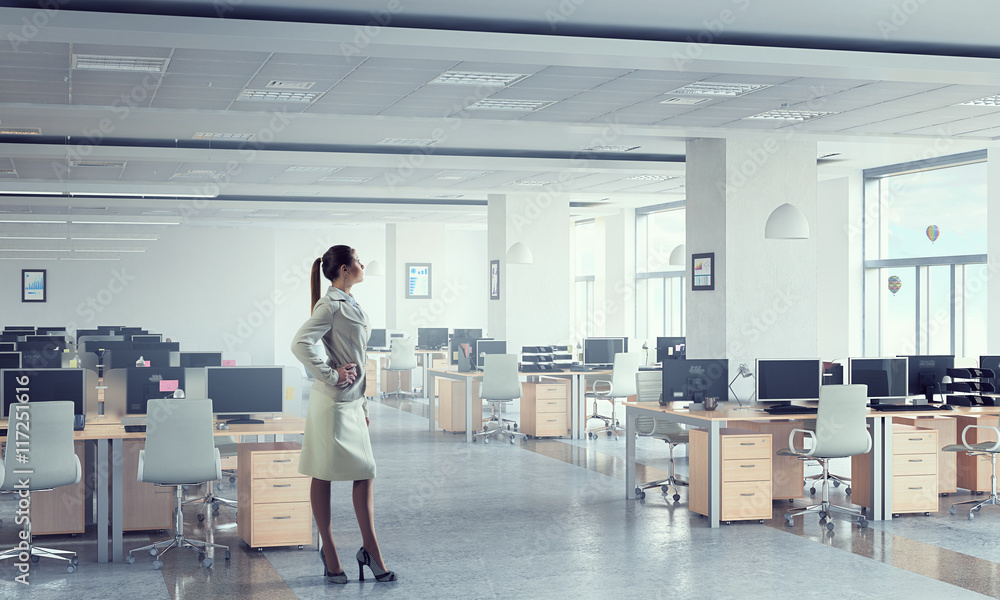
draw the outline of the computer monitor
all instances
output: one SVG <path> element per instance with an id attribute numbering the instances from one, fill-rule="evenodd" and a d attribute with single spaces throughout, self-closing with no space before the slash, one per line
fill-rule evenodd
<path id="1" fill-rule="evenodd" d="M 66 326 L 59 327 L 53 326 L 51 327 L 40 327 L 36 328 L 36 335 L 56 335 L 68 338 L 69 336 Z"/>
<path id="2" fill-rule="evenodd" d="M 482 369 L 484 362 L 484 355 L 489 354 L 506 354 L 506 340 L 480 339 L 476 341 L 475 348 L 474 363 L 478 369 Z"/>
<path id="3" fill-rule="evenodd" d="M 757 359 L 755 373 L 757 385 L 756 389 L 758 402 L 779 403 L 789 404 L 793 401 L 818 401 L 821 383 L 822 363 L 819 359 Z"/>
<path id="4" fill-rule="evenodd" d="M 483 329 L 463 328 L 456 328 L 452 336 L 454 338 L 470 338 L 474 339 L 483 338 Z"/>
<path id="5" fill-rule="evenodd" d="M 677 359 L 663 361 L 662 386 L 662 402 L 672 404 L 686 402 L 701 403 L 705 397 L 716 397 L 721 401 L 727 400 L 729 394 L 728 359 Z"/>
<path id="6" fill-rule="evenodd" d="M 868 385 L 868 397 L 871 403 L 899 404 L 905 403 L 908 388 L 907 369 L 907 359 L 888 357 L 884 358 L 850 358 L 848 363 L 849 379 L 851 385 Z"/>
<path id="7" fill-rule="evenodd" d="M 60 351 L 67 348 L 69 344 L 65 337 L 60 335 L 58 336 L 30 335 L 25 336 L 24 342 L 19 342 L 22 344 L 48 344 L 59 349 Z"/>
<path id="8" fill-rule="evenodd" d="M 214 367 L 222 367 L 222 352 L 179 352 L 179 366 L 183 368 L 197 368 L 213 366 Z"/>
<path id="9" fill-rule="evenodd" d="M 830 362 L 824 361 L 822 367 L 823 369 L 821 385 L 843 385 L 845 381 L 844 376 L 844 368 L 842 364 L 835 362 Z"/>
<path id="10" fill-rule="evenodd" d="M 21 353 L 14 351 L 0 351 L 0 369 L 19 369 L 22 367 L 21 358 Z"/>
<path id="11" fill-rule="evenodd" d="M 980 356 L 979 366 L 983 369 L 988 369 L 994 372 L 995 378 L 982 378 L 980 381 L 993 384 L 995 390 L 1000 394 L 1000 356 L 992 355 Z"/>
<path id="12" fill-rule="evenodd" d="M 372 349 L 384 348 L 388 347 L 387 337 L 387 333 L 386 329 L 372 329 L 368 341 L 367 346 Z"/>
<path id="13" fill-rule="evenodd" d="M 104 358 L 104 369 L 135 368 L 138 360 L 142 358 L 144 362 L 148 362 L 150 367 L 170 367 L 170 351 L 158 349 L 144 349 L 123 348 L 119 349 L 111 349 L 110 354 L 110 361 L 107 354 Z"/>
<path id="14" fill-rule="evenodd" d="M 213 414 L 234 415 L 227 423 L 263 423 L 258 420 L 248 418 L 252 414 L 276 414 L 282 412 L 284 395 L 283 366 L 247 366 L 245 367 L 206 367 L 207 394 L 213 403 Z"/>
<path id="15" fill-rule="evenodd" d="M 153 350 L 180 351 L 180 342 L 167 342 L 145 341 L 131 341 L 131 348 L 135 350 Z"/>
<path id="16" fill-rule="evenodd" d="M 954 355 L 912 355 L 903 357 L 908 361 L 908 387 L 907 391 L 909 396 L 924 396 L 926 402 L 933 402 L 933 395 L 945 392 L 942 380 L 947 374 L 947 369 L 954 368 Z"/>
<path id="17" fill-rule="evenodd" d="M 128 337 L 132 335 L 141 334 L 147 334 L 148 331 L 140 327 L 118 327 L 118 335 L 122 335 Z"/>
<path id="18" fill-rule="evenodd" d="M 121 326 L 98 326 L 96 330 L 99 332 L 99 335 L 118 335 L 121 328 Z"/>
<path id="19" fill-rule="evenodd" d="M 35 332 L 36 328 L 35 326 L 4 326 L 4 332 L 16 332 L 25 335 L 25 332 L 32 334 Z"/>
<path id="20" fill-rule="evenodd" d="M 588 365 L 601 366 L 613 366 L 615 354 L 627 352 L 627 337 L 602 337 L 600 338 L 585 338 L 583 347 L 584 353 L 584 363 Z"/>
<path id="21" fill-rule="evenodd" d="M 656 362 L 661 363 L 666 360 L 686 358 L 686 337 L 656 337 Z"/>
<path id="22" fill-rule="evenodd" d="M 162 342 L 162 334 L 134 334 L 130 336 L 132 342 Z"/>
<path id="23" fill-rule="evenodd" d="M 11 352 L 16 350 L 16 342 L 0 342 L 0 351 Z"/>
<path id="24" fill-rule="evenodd" d="M 0 342 L 17 343 L 22 336 L 15 332 L 7 332 L 3 333 L 0 333 Z"/>
<path id="25" fill-rule="evenodd" d="M 74 403 L 74 415 L 85 415 L 85 369 L 5 369 L 0 372 L 0 380 L 3 410 L 3 416 L 10 416 L 10 405 L 23 400 L 27 402 L 54 401 L 70 401 Z"/>
<path id="26" fill-rule="evenodd" d="M 49 342 L 18 342 L 16 346 L 17 351 L 21 353 L 22 368 L 27 369 L 45 369 L 50 368 L 57 369 L 62 367 L 62 346 Z"/>
<path id="27" fill-rule="evenodd" d="M 436 328 L 418 328 L 418 340 L 417 347 L 420 349 L 440 349 L 448 346 L 449 337 L 447 328 L 434 327 Z"/>
<path id="28" fill-rule="evenodd" d="M 164 398 L 173 397 L 174 391 L 178 389 L 185 389 L 185 369 L 180 367 L 151 368 L 140 369 L 126 369 L 126 414 L 146 414 L 148 400 L 156 398 Z"/>

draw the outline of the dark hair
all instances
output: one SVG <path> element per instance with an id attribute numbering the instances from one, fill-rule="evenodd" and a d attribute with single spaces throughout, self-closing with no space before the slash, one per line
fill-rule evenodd
<path id="1" fill-rule="evenodd" d="M 346 245 L 336 245 L 329 248 L 323 256 L 314 260 L 311 276 L 311 311 L 321 296 L 321 288 L 320 271 L 331 282 L 335 281 L 340 275 L 344 266 L 351 268 L 355 257 L 354 249 Z"/>

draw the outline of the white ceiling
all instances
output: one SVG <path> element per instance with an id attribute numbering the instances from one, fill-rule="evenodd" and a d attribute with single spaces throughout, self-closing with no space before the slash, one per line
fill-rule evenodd
<path id="1" fill-rule="evenodd" d="M 1000 93 L 993 24 L 1000 18 L 1000 5 L 977 2 L 887 2 L 791 3 L 775 0 L 723 0 L 651 3 L 637 0 L 538 3 L 530 0 L 409 2 L 402 0 L 323 2 L 318 0 L 149 2 L 124 10 L 120 3 L 75 1 L 57 10 L 0 7 L 0 103 L 0 130 L 38 129 L 39 135 L 0 135 L 0 193 L 0 209 L 7 220 L 41 215 L 178 217 L 189 223 L 430 221 L 482 226 L 487 194 L 566 193 L 582 217 L 683 199 L 685 141 L 698 137 L 791 136 L 818 141 L 820 155 L 838 155 L 821 163 L 821 177 L 837 176 L 856 169 L 992 146 L 1000 134 L 1000 108 L 959 104 Z M 167 59 L 163 72 L 124 72 L 76 68 L 76 60 L 87 55 Z M 311 102 L 239 100 L 244 90 L 264 90 L 274 80 L 308 84 Z M 507 87 L 434 83 L 446 71 L 504 73 L 522 76 Z M 763 85 L 737 97 L 692 96 L 670 92 L 694 82 Z M 803 122 L 746 118 L 772 109 L 831 113 Z M 477 109 L 482 99 L 541 103 L 537 110 Z M 429 146 L 387 145 L 386 139 L 432 140 Z M 249 139 L 207 140 L 203 134 L 239 135 Z M 0 251 L 21 242 L 0 237 Z M 613 152 L 584 150 L 596 146 L 619 147 Z M 0 236 L 12 226 L 0 222 Z"/>

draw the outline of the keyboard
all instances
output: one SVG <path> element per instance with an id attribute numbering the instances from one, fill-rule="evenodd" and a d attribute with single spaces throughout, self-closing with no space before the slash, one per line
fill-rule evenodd
<path id="1" fill-rule="evenodd" d="M 779 405 L 765 408 L 764 411 L 772 415 L 786 415 L 809 414 L 816 414 L 818 410 L 817 407 L 808 407 L 792 405 Z"/>
<path id="2" fill-rule="evenodd" d="M 895 404 L 876 404 L 869 407 L 873 410 L 881 412 L 910 412 L 917 411 L 940 410 L 951 410 L 951 408 L 945 408 L 941 406 L 929 405 L 917 405 Z"/>
<path id="3" fill-rule="evenodd" d="M 124 428 L 126 432 L 134 433 L 135 432 L 146 432 L 146 425 L 125 425 Z"/>
<path id="4" fill-rule="evenodd" d="M 591 371 L 595 368 L 589 365 L 570 365 L 569 370 L 572 371 L 582 372 Z"/>

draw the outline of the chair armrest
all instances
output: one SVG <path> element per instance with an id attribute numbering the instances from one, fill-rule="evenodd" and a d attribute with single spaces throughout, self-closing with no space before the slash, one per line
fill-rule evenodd
<path id="1" fill-rule="evenodd" d="M 962 432 L 962 444 L 971 451 L 996 452 L 1000 449 L 1000 429 L 992 426 L 968 425 Z M 972 448 L 967 441 L 967 434 L 969 430 L 974 428 L 991 430 L 997 434 L 998 438 L 992 447 L 983 449 Z"/>
<path id="2" fill-rule="evenodd" d="M 222 475 L 221 456 L 220 452 L 218 448 L 214 448 L 215 462 L 216 472 L 216 476 L 215 480 L 222 480 Z"/>
<path id="3" fill-rule="evenodd" d="M 816 446 L 815 442 L 816 438 L 815 432 L 807 429 L 794 429 L 789 433 L 788 444 L 789 449 L 796 453 L 810 455 L 815 451 Z M 812 439 L 813 443 L 812 447 L 807 451 L 803 450 L 799 451 L 794 446 L 794 437 L 797 432 L 809 435 Z"/>
<path id="4" fill-rule="evenodd" d="M 81 481 L 83 472 L 82 467 L 81 461 L 80 461 L 79 457 L 74 455 L 74 462 L 76 474 L 73 484 L 77 484 Z"/>
<path id="5" fill-rule="evenodd" d="M 137 481 L 141 482 L 145 481 L 143 479 L 144 451 L 144 449 L 140 449 L 138 457 L 137 476 Z"/>
<path id="6" fill-rule="evenodd" d="M 607 380 L 595 380 L 593 383 L 593 394 L 600 395 L 609 396 L 612 392 L 613 387 L 611 381 Z M 607 391 L 598 390 L 598 384 L 607 384 Z"/>

